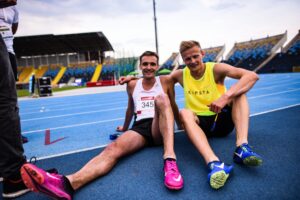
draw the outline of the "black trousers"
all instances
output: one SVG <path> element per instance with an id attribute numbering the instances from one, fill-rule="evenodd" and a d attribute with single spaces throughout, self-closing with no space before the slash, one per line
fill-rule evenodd
<path id="1" fill-rule="evenodd" d="M 17 65 L 17 61 L 16 58 L 14 54 L 9 52 L 9 57 L 11 65 L 15 79 L 15 81 L 18 81 Z"/>
<path id="2" fill-rule="evenodd" d="M 16 90 L 15 79 L 12 69 L 5 43 L 0 34 L 0 176 L 7 178 L 14 176 L 14 174 L 18 172 L 23 163 L 26 161 L 24 157 L 24 151 L 22 143 L 20 121 Z"/>

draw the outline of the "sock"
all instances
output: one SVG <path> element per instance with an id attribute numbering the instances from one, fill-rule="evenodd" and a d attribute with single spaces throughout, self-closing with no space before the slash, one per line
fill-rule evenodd
<path id="1" fill-rule="evenodd" d="M 164 158 L 164 163 L 167 161 L 176 161 L 176 159 L 172 158 L 166 158 L 165 160 Z"/>
<path id="2" fill-rule="evenodd" d="M 68 178 L 64 176 L 63 175 L 63 179 L 65 184 L 64 183 L 65 187 L 64 189 L 72 196 L 73 196 L 74 190 Z"/>
<path id="3" fill-rule="evenodd" d="M 215 164 L 221 164 L 222 162 L 217 160 L 216 161 L 212 161 L 207 164 L 208 168 L 211 170 L 212 170 Z"/>

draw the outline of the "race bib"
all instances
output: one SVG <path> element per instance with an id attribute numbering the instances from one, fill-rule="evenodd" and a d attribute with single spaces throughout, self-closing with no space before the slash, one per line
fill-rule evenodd
<path id="1" fill-rule="evenodd" d="M 153 118 L 154 116 L 155 110 L 155 101 L 154 103 L 155 98 L 154 96 L 151 96 L 147 97 L 142 97 L 137 100 L 137 109 L 136 111 L 137 117 L 136 121 L 147 118 Z"/>
<path id="2" fill-rule="evenodd" d="M 2 37 L 5 41 L 5 39 L 13 38 L 13 36 L 12 32 L 10 28 L 5 26 L 1 26 L 0 28 L 0 32 L 2 36 Z"/>

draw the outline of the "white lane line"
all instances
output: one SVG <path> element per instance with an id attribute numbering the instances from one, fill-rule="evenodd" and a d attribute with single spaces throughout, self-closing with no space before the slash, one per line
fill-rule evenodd
<path id="1" fill-rule="evenodd" d="M 43 156 L 36 159 L 38 160 L 42 160 L 51 158 L 63 156 L 72 154 L 77 153 L 79 153 L 92 150 L 105 147 L 106 146 L 108 145 L 106 143 L 105 145 L 101 145 L 88 148 L 81 149 L 67 152 L 56 154 L 48 156 Z"/>
<path id="2" fill-rule="evenodd" d="M 36 110 L 32 112 L 24 112 L 20 113 L 20 116 L 28 115 L 30 114 L 41 113 L 41 110 L 46 110 L 44 111 L 48 113 L 51 112 L 58 111 L 71 110 L 75 107 L 73 106 L 78 104 L 76 104 L 64 104 L 64 105 L 58 107 L 62 107 L 64 108 L 52 107 L 42 106 L 31 110 Z M 99 107 L 106 107 L 112 105 L 119 105 L 123 103 L 127 103 L 127 101 L 117 101 L 119 102 L 111 103 L 103 103 L 99 102 L 91 103 L 86 103 L 86 104 L 89 104 L 90 105 L 86 105 L 83 103 L 79 104 L 78 105 L 81 105 L 82 106 L 77 106 L 75 108 L 84 108 Z"/>
<path id="3" fill-rule="evenodd" d="M 77 153 L 88 151 L 100 148 L 106 147 L 109 144 L 104 144 L 106 145 L 102 145 L 86 148 L 80 149 L 72 151 L 56 154 L 48 156 L 45 156 L 37 158 L 37 160 L 42 160 L 52 158 L 59 157 L 72 154 Z M 261 115 L 286 109 L 298 106 L 300 106 L 300 103 L 296 104 L 294 104 L 289 106 L 285 106 L 280 108 L 274 109 L 268 111 L 257 113 L 250 115 L 250 117 Z M 176 130 L 175 133 L 183 132 L 183 130 Z"/>
<path id="4" fill-rule="evenodd" d="M 283 107 L 270 110 L 262 112 L 252 114 L 252 115 L 249 116 L 251 117 L 256 116 L 269 113 L 278 111 L 294 107 L 299 106 L 300 106 L 300 103 L 296 103 L 298 104 L 295 104 Z"/>
<path id="5" fill-rule="evenodd" d="M 256 90 L 260 90 L 271 89 L 276 88 L 284 86 L 289 86 L 299 84 L 300 82 L 289 82 L 285 84 L 275 85 L 267 86 L 258 88 L 258 87 L 253 89 L 254 92 L 258 91 Z"/>
<path id="6" fill-rule="evenodd" d="M 261 95 L 250 97 L 247 99 L 252 99 L 259 98 L 263 97 L 276 95 L 286 93 L 297 91 L 299 91 L 300 89 L 299 87 L 298 89 L 286 90 L 286 91 L 271 93 L 263 95 Z"/>
<path id="7" fill-rule="evenodd" d="M 34 118 L 21 120 L 21 122 L 34 121 L 39 120 L 50 119 L 64 117 L 79 115 L 89 114 L 94 113 L 103 112 L 117 110 L 124 109 L 127 107 L 116 107 L 118 108 L 106 109 L 93 111 L 83 112 L 74 113 L 62 115 L 58 115 L 54 116 L 44 117 Z"/>
<path id="8" fill-rule="evenodd" d="M 22 132 L 22 135 L 25 134 L 39 132 L 43 132 L 47 130 L 47 129 L 54 130 L 63 129 L 76 127 L 80 126 L 84 126 L 94 124 L 96 124 L 110 122 L 115 121 L 124 120 L 124 118 L 114 118 L 116 119 L 104 120 L 98 121 L 85 123 L 77 124 L 70 125 L 66 126 L 56 127 L 44 129 L 34 130 L 30 131 L 26 131 Z"/>

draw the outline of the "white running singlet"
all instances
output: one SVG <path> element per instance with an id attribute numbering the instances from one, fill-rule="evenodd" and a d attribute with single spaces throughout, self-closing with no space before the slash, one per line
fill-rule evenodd
<path id="1" fill-rule="evenodd" d="M 138 80 L 134 89 L 133 95 L 134 107 L 134 111 L 136 115 L 136 121 L 138 121 L 142 119 L 150 118 L 154 118 L 155 110 L 155 103 L 154 101 L 156 96 L 160 94 L 164 94 L 164 92 L 159 77 L 155 77 L 156 81 L 153 86 L 150 90 L 145 90 L 142 85 L 142 82 L 143 78 Z"/>

